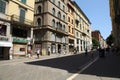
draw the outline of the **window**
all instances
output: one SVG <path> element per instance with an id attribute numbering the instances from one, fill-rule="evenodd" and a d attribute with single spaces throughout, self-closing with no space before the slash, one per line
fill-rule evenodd
<path id="1" fill-rule="evenodd" d="M 72 20 L 72 25 L 73 23 L 73 18 Z"/>
<path id="2" fill-rule="evenodd" d="M 41 24 L 41 19 L 39 17 L 37 20 L 37 25 L 40 26 Z"/>
<path id="3" fill-rule="evenodd" d="M 70 31 L 70 25 L 69 27 L 69 33 Z"/>
<path id="4" fill-rule="evenodd" d="M 76 34 L 77 38 L 79 36 L 77 31 Z"/>
<path id="5" fill-rule="evenodd" d="M 65 6 L 63 4 L 63 11 L 65 11 Z"/>
<path id="6" fill-rule="evenodd" d="M 74 28 L 72 28 L 72 35 L 74 32 Z"/>
<path id="7" fill-rule="evenodd" d="M 20 1 L 24 4 L 26 4 L 26 0 L 22 0 Z"/>
<path id="8" fill-rule="evenodd" d="M 63 15 L 63 19 L 65 22 L 65 15 Z"/>
<path id="9" fill-rule="evenodd" d="M 20 9 L 20 17 L 19 15 L 20 22 L 24 22 L 25 20 L 25 13 L 26 13 L 25 9 L 21 8 Z"/>
<path id="10" fill-rule="evenodd" d="M 53 3 L 55 3 L 55 0 L 52 0 Z"/>
<path id="11" fill-rule="evenodd" d="M 38 13 L 41 13 L 41 6 L 38 6 Z"/>
<path id="12" fill-rule="evenodd" d="M 79 39 L 77 39 L 77 44 L 79 44 Z"/>
<path id="13" fill-rule="evenodd" d="M 52 26 L 55 27 L 55 20 L 53 18 L 52 22 Z"/>
<path id="14" fill-rule="evenodd" d="M 0 1 L 0 13 L 4 13 L 5 15 L 6 6 L 6 2 L 1 0 Z"/>
<path id="15" fill-rule="evenodd" d="M 7 26 L 5 25 L 0 24 L 0 35 L 5 36 L 6 34 L 6 32 Z"/>
<path id="16" fill-rule="evenodd" d="M 52 9 L 52 14 L 55 15 L 55 8 Z"/>
<path id="17" fill-rule="evenodd" d="M 63 30 L 62 29 L 62 24 L 59 22 L 57 22 L 57 29 Z"/>
<path id="18" fill-rule="evenodd" d="M 68 17 L 68 22 L 70 22 L 70 17 Z"/>
<path id="19" fill-rule="evenodd" d="M 64 0 L 61 1 L 64 3 Z"/>
<path id="20" fill-rule="evenodd" d="M 62 19 L 61 18 L 61 14 L 62 13 L 58 12 L 58 18 Z"/>
<path id="21" fill-rule="evenodd" d="M 65 25 L 63 25 L 63 29 L 65 32 Z"/>
<path id="22" fill-rule="evenodd" d="M 59 0 L 58 2 L 58 6 L 60 9 L 61 4 Z"/>

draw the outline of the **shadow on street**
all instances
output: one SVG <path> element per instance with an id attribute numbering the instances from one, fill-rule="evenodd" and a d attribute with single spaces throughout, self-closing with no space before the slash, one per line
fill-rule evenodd
<path id="1" fill-rule="evenodd" d="M 120 78 L 120 56 L 117 56 L 111 53 L 107 53 L 107 54 L 105 58 L 100 58 L 93 64 L 91 66 L 81 73 L 82 74 L 87 74 L 94 75 L 102 77 L 109 77 L 116 78 Z"/>
<path id="2" fill-rule="evenodd" d="M 75 73 L 78 69 L 80 67 L 84 65 L 93 59 L 89 56 L 85 56 L 85 54 L 78 54 L 69 56 L 55 58 L 44 60 L 35 61 L 29 62 L 25 62 L 26 64 L 40 66 L 44 66 L 56 68 L 66 70 L 70 73 Z"/>
<path id="3" fill-rule="evenodd" d="M 86 54 L 77 54 L 75 55 L 63 57 L 60 57 L 51 59 L 36 61 L 29 62 L 25 62 L 25 64 L 40 66 L 44 66 L 49 67 L 56 68 L 68 71 L 70 73 L 75 73 L 79 70 L 85 66 L 85 64 L 86 64 L 94 59 L 93 57 L 92 59 L 90 54 L 86 56 L 84 55 Z M 120 56 L 118 56 L 111 54 L 107 54 L 105 58 L 100 58 L 89 67 L 81 73 L 79 74 L 85 74 L 94 75 L 102 77 L 107 77 L 120 78 Z"/>

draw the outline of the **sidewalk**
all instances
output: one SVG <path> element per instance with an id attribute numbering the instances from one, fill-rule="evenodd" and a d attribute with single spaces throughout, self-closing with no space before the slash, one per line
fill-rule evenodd
<path id="1" fill-rule="evenodd" d="M 39 60 L 37 57 L 37 55 L 34 55 L 30 58 L 26 57 L 22 57 L 16 58 L 9 60 L 0 60 L 0 66 L 12 64 L 16 63 L 14 64 L 19 63 L 26 62 L 35 61 L 48 59 L 62 57 L 67 56 L 71 56 L 75 54 L 60 54 L 62 55 L 56 54 L 51 54 L 50 56 L 46 55 L 47 56 L 40 56 Z"/>

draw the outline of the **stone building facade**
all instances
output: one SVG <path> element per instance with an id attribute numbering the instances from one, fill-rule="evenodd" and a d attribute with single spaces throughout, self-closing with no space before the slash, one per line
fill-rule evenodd
<path id="1" fill-rule="evenodd" d="M 36 0 L 35 3 L 35 24 L 36 28 L 34 30 L 34 50 L 40 49 L 41 53 L 41 55 L 47 55 L 59 53 L 68 53 L 68 35 L 67 31 L 68 33 L 67 22 L 67 16 L 65 15 L 67 15 L 66 11 L 67 13 L 67 8 L 66 3 L 67 5 L 67 0 Z"/>
<path id="2" fill-rule="evenodd" d="M 75 42 L 74 42 L 76 50 L 79 52 L 84 52 L 86 48 L 89 50 L 91 49 L 92 43 L 91 31 L 90 27 L 91 23 L 87 17 L 83 12 L 80 7 L 79 7 L 75 1 L 73 1 L 75 13 L 74 11 L 74 17 L 75 25 L 73 26 L 75 26 L 74 30 L 75 38 Z"/>

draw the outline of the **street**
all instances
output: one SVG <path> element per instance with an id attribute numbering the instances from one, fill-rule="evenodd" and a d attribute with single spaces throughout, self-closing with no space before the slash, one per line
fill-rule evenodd
<path id="1" fill-rule="evenodd" d="M 104 59 L 98 59 L 97 53 L 93 59 L 90 54 L 86 56 L 83 54 L 77 54 L 75 55 L 64 56 L 60 57 L 60 56 L 54 58 L 42 59 L 36 59 L 31 61 L 31 59 L 29 62 L 29 59 L 26 61 L 21 60 L 21 62 L 14 61 L 13 63 L 7 63 L 3 65 L 0 62 L 0 80 L 105 80 L 107 79 L 102 77 L 112 77 L 109 79 L 107 78 L 109 80 L 120 80 L 120 75 L 119 77 L 120 71 L 119 69 L 118 71 L 118 67 L 120 67 L 120 64 L 113 63 L 108 61 L 111 57 L 111 55 L 109 55 Z M 73 79 L 69 78 L 73 76 L 77 73 L 78 73 L 77 76 L 76 75 Z M 81 71 L 81 70 L 85 68 L 85 70 Z M 113 64 L 116 66 L 111 66 Z M 115 61 L 119 59 L 117 57 L 117 59 Z M 110 79 L 112 78 L 114 78 L 115 79 Z M 90 65 L 88 64 L 91 63 Z M 79 72 L 80 70 L 80 74 Z M 116 69 L 113 69 L 114 68 Z M 117 72 L 119 73 L 116 73 Z M 104 79 L 101 79 L 102 78 Z"/>

